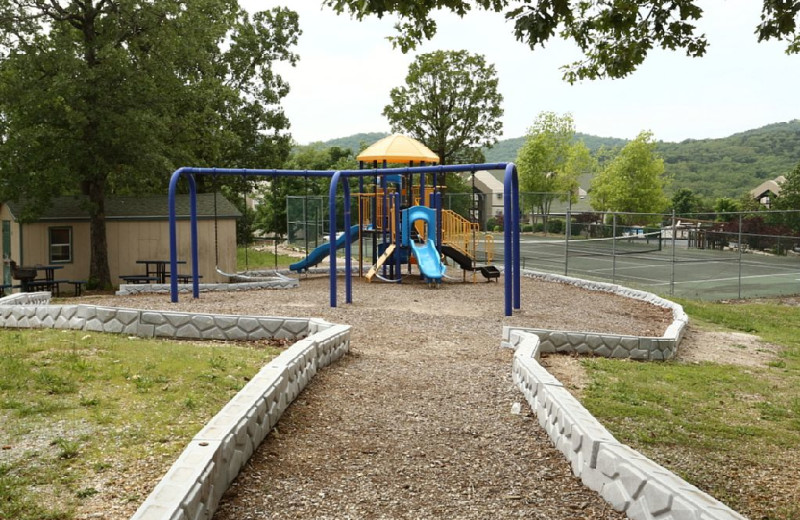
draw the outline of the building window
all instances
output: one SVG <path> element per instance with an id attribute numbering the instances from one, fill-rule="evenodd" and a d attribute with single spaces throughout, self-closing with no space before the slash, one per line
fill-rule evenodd
<path id="1" fill-rule="evenodd" d="M 48 229 L 49 247 L 49 263 L 68 263 L 72 262 L 72 227 L 52 227 Z"/>

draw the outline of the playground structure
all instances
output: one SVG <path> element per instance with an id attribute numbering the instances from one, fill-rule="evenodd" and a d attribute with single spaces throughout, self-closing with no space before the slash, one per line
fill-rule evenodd
<path id="1" fill-rule="evenodd" d="M 357 198 L 358 225 L 353 226 L 336 239 L 336 249 L 342 249 L 347 241 L 352 242 L 359 240 L 358 256 L 359 262 L 358 274 L 371 282 L 376 279 L 389 282 L 402 282 L 402 264 L 406 264 L 410 274 L 412 265 L 416 264 L 424 281 L 437 287 L 446 275 L 446 266 L 442 261 L 445 256 L 451 258 L 463 269 L 466 281 L 466 271 L 472 271 L 474 283 L 478 272 L 487 280 L 498 279 L 500 271 L 492 264 L 494 243 L 491 235 L 487 234 L 479 238 L 479 224 L 442 207 L 443 182 L 439 175 L 427 176 L 421 172 L 415 183 L 414 174 L 374 176 L 371 184 L 367 184 L 364 177 L 360 177 Z M 358 157 L 362 171 L 367 163 L 377 170 L 378 164 L 407 163 L 412 168 L 415 162 L 424 166 L 427 161 L 438 162 L 438 158 L 421 143 L 401 135 L 393 135 L 379 141 L 362 152 Z M 330 248 L 323 243 L 308 253 L 306 258 L 289 266 L 292 271 L 304 272 L 328 257 Z M 305 227 L 299 231 L 305 236 L 314 235 L 319 226 L 317 222 L 310 223 L 303 217 Z M 365 254 L 371 266 L 365 274 Z M 432 185 L 426 182 L 433 176 Z M 298 221 L 288 216 L 289 220 Z"/>
<path id="2" fill-rule="evenodd" d="M 352 242 L 356 229 L 361 237 L 366 231 L 375 236 L 372 242 L 376 252 L 373 267 L 375 271 L 386 268 L 390 271 L 384 278 L 391 280 L 399 279 L 403 249 L 411 252 L 426 279 L 433 283 L 440 281 L 445 272 L 436 244 L 442 245 L 442 215 L 440 183 L 435 181 L 449 172 L 474 172 L 478 170 L 504 170 L 504 238 L 503 243 L 505 315 L 510 316 L 520 305 L 519 219 L 511 216 L 519 214 L 518 179 L 514 163 L 498 163 L 461 165 L 413 166 L 413 158 L 383 154 L 383 168 L 373 159 L 373 169 L 345 170 L 296 170 L 205 168 L 183 167 L 172 173 L 169 189 L 170 273 L 177 273 L 177 224 L 175 200 L 179 180 L 183 178 L 188 181 L 190 201 L 190 243 L 193 298 L 199 298 L 196 190 L 195 175 L 273 177 L 284 176 L 329 178 L 329 238 L 326 255 L 322 250 L 305 258 L 306 265 L 296 270 L 307 269 L 314 260 L 317 264 L 324 256 L 330 256 L 330 307 L 337 307 L 337 248 L 344 247 L 345 302 L 352 303 Z M 353 177 L 359 180 L 358 200 L 369 200 L 369 204 L 359 202 L 359 207 L 371 205 L 371 213 L 359 210 L 359 224 L 352 223 L 350 181 Z M 343 192 L 344 234 L 337 238 L 337 220 L 336 199 L 340 184 Z M 173 274 L 170 280 L 171 302 L 178 302 L 179 295 L 178 280 Z M 409 161 L 410 167 L 386 168 L 388 161 Z M 431 193 L 427 193 L 426 175 L 431 175 L 434 180 Z M 400 199 L 403 195 L 415 204 L 402 209 Z M 454 233 L 450 251 L 457 250 L 459 233 Z M 368 195 L 364 180 L 371 177 L 375 181 Z M 415 174 L 419 180 L 419 190 L 414 190 L 412 181 Z M 362 163 L 369 158 L 368 149 L 358 157 Z M 378 234 L 384 249 L 377 255 Z M 398 182 L 398 177 L 410 179 L 406 183 Z M 363 220 L 371 220 L 379 226 L 366 224 Z M 486 267 L 470 262 L 476 269 Z"/>

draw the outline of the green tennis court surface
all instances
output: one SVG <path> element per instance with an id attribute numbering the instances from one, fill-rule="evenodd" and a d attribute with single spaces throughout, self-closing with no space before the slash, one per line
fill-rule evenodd
<path id="1" fill-rule="evenodd" d="M 800 256 L 790 252 L 785 256 L 725 250 L 699 249 L 678 246 L 673 248 L 670 240 L 666 238 L 643 237 L 606 242 L 576 239 L 569 242 L 537 239 L 522 237 L 520 247 L 521 261 L 524 268 L 602 281 L 608 281 L 646 290 L 659 294 L 709 300 L 761 297 L 800 294 Z M 502 261 L 503 245 L 500 237 L 495 248 L 498 263 Z"/>

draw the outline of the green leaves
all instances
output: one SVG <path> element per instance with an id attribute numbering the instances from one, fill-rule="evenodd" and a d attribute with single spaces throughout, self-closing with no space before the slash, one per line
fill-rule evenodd
<path id="1" fill-rule="evenodd" d="M 246 167 L 280 165 L 290 150 L 289 122 L 279 104 L 289 87 L 272 67 L 278 61 L 296 62 L 297 56 L 290 51 L 299 34 L 297 14 L 282 7 L 253 15 L 252 20 L 235 0 L 87 1 L 70 0 L 48 3 L 8 0 L 0 4 L 0 18 L 9 54 L 0 61 L 0 171 L 7 183 L 0 185 L 0 199 L 25 198 L 35 203 L 28 207 L 45 207 L 48 199 L 59 194 L 85 194 L 92 218 L 92 277 L 109 284 L 105 245 L 93 239 L 104 236 L 103 199 L 107 193 L 165 193 L 170 171 L 184 165 Z"/>
<path id="2" fill-rule="evenodd" d="M 581 174 L 594 171 L 597 166 L 587 147 L 580 141 L 575 141 L 574 121 L 570 113 L 560 116 L 552 112 L 541 112 L 529 130 L 525 142 L 519 152 L 515 162 L 519 171 L 521 191 L 542 194 L 541 196 L 523 198 L 528 204 L 530 210 L 536 209 L 540 214 L 547 214 L 551 203 L 558 192 L 562 194 L 561 198 L 565 200 L 576 195 L 578 184 L 577 178 Z"/>
<path id="3" fill-rule="evenodd" d="M 656 153 L 656 146 L 651 132 L 643 131 L 632 141 L 622 148 L 619 152 L 592 181 L 590 195 L 592 207 L 596 210 L 641 213 L 654 213 L 663 211 L 669 202 L 664 193 L 665 183 L 663 159 Z M 631 217 L 631 223 L 639 224 L 648 222 L 646 217 Z"/>
<path id="4" fill-rule="evenodd" d="M 631 74 L 646 58 L 650 50 L 657 47 L 673 50 L 682 49 L 689 57 L 700 57 L 705 54 L 708 43 L 705 34 L 698 34 L 695 24 L 704 15 L 696 0 L 564 0 L 538 0 L 534 2 L 512 2 L 508 0 L 426 0 L 420 1 L 398 0 L 377 1 L 351 0 L 323 0 L 323 4 L 333 8 L 338 13 L 348 12 L 359 20 L 372 15 L 397 14 L 401 20 L 395 27 L 397 35 L 389 38 L 405 52 L 435 35 L 437 27 L 430 14 L 439 9 L 445 9 L 462 16 L 473 9 L 501 12 L 513 23 L 516 38 L 534 50 L 555 37 L 574 41 L 583 53 L 585 58 L 564 66 L 564 79 L 571 83 L 584 79 L 621 78 Z M 759 41 L 776 39 L 788 42 L 787 53 L 800 53 L 800 34 L 798 30 L 799 1 L 764 0 L 761 22 L 756 29 Z"/>
<path id="5" fill-rule="evenodd" d="M 484 56 L 471 54 L 465 51 L 437 51 L 420 55 L 409 67 L 405 86 L 397 87 L 390 91 L 391 103 L 385 107 L 383 113 L 391 124 L 393 131 L 405 133 L 422 142 L 439 156 L 441 165 L 451 163 L 454 158 L 474 157 L 471 148 L 492 146 L 497 140 L 497 136 L 502 130 L 502 96 L 497 90 L 498 82 L 494 66 L 486 63 Z"/>

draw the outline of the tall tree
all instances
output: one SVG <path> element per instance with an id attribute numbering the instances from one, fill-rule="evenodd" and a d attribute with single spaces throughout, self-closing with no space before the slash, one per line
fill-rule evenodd
<path id="1" fill-rule="evenodd" d="M 55 195 L 83 193 L 90 218 L 90 281 L 97 286 L 110 286 L 105 220 L 105 198 L 108 194 L 164 190 L 169 172 L 181 165 L 255 165 L 282 159 L 289 151 L 288 121 L 278 104 L 288 91 L 288 85 L 272 70 L 273 61 L 286 60 L 293 64 L 297 57 L 289 51 L 299 35 L 296 13 L 282 8 L 254 14 L 252 18 L 233 0 L 51 0 L 47 1 L 7 0 L 0 4 L 0 113 L 0 171 L 6 182 L 0 186 L 0 198 L 27 199 L 31 217 Z"/>
<path id="2" fill-rule="evenodd" d="M 682 216 L 691 217 L 700 210 L 701 202 L 699 198 L 690 188 L 679 188 L 673 195 L 671 199 L 672 208 L 678 216 Z"/>
<path id="3" fill-rule="evenodd" d="M 656 146 L 651 132 L 641 132 L 637 137 L 620 150 L 619 154 L 597 175 L 593 178 L 589 194 L 592 206 L 595 210 L 637 213 L 656 213 L 665 210 L 670 202 L 664 192 L 666 183 L 663 159 L 656 153 Z M 645 224 L 657 219 L 645 216 L 632 215 L 624 218 L 625 222 L 633 224 Z"/>
<path id="4" fill-rule="evenodd" d="M 393 131 L 406 133 L 423 143 L 440 157 L 440 164 L 450 164 L 455 157 L 474 157 L 474 147 L 492 147 L 502 130 L 502 96 L 498 91 L 498 82 L 494 66 L 485 62 L 484 56 L 471 54 L 465 51 L 436 51 L 431 53 L 419 55 L 411 65 L 405 79 L 406 85 L 390 90 L 391 103 L 385 107 L 383 113 L 389 121 Z"/>
<path id="5" fill-rule="evenodd" d="M 447 9 L 461 16 L 474 9 L 505 13 L 505 18 L 514 22 L 516 38 L 533 49 L 544 46 L 552 37 L 560 37 L 575 42 L 584 54 L 584 59 L 564 66 L 566 81 L 606 77 L 619 78 L 630 74 L 644 61 L 649 51 L 656 47 L 672 50 L 683 50 L 687 56 L 698 57 L 705 54 L 708 43 L 705 34 L 698 34 L 695 24 L 704 15 L 698 0 L 677 0 L 666 2 L 662 0 L 541 0 L 521 2 L 510 0 L 397 0 L 380 2 L 359 0 L 323 0 L 323 4 L 331 7 L 338 13 L 347 12 L 359 20 L 371 15 L 397 14 L 401 20 L 395 27 L 398 35 L 390 39 L 405 52 L 436 33 L 436 22 L 431 13 L 439 9 Z M 755 31 L 759 41 L 774 39 L 788 41 L 787 53 L 800 53 L 800 1 L 763 0 L 761 20 Z"/>
<path id="6" fill-rule="evenodd" d="M 800 162 L 796 167 L 790 172 L 785 175 L 786 181 L 781 184 L 780 194 L 775 200 L 773 205 L 775 209 L 788 211 L 780 216 L 780 222 L 796 232 L 800 232 Z"/>
<path id="7" fill-rule="evenodd" d="M 595 163 L 583 142 L 575 141 L 575 131 L 573 117 L 569 114 L 560 116 L 552 112 L 542 112 L 528 130 L 525 143 L 520 149 L 516 161 L 519 173 L 523 205 L 528 207 L 532 213 L 537 212 L 542 215 L 545 225 L 552 201 L 558 198 L 564 200 L 577 198 L 578 176 L 582 173 L 595 171 Z M 536 220 L 532 217 L 532 223 Z"/>
<path id="8" fill-rule="evenodd" d="M 282 238 L 287 232 L 287 196 L 322 196 L 327 194 L 330 180 L 321 178 L 285 177 L 275 177 L 260 187 L 259 194 L 260 203 L 256 208 L 255 227 L 265 233 L 273 233 Z M 286 168 L 300 170 L 332 170 L 357 169 L 358 165 L 353 152 L 348 148 L 336 147 L 326 147 L 321 143 L 314 143 L 310 145 L 295 147 L 286 164 Z M 342 215 L 342 211 L 337 211 L 337 215 Z"/>

